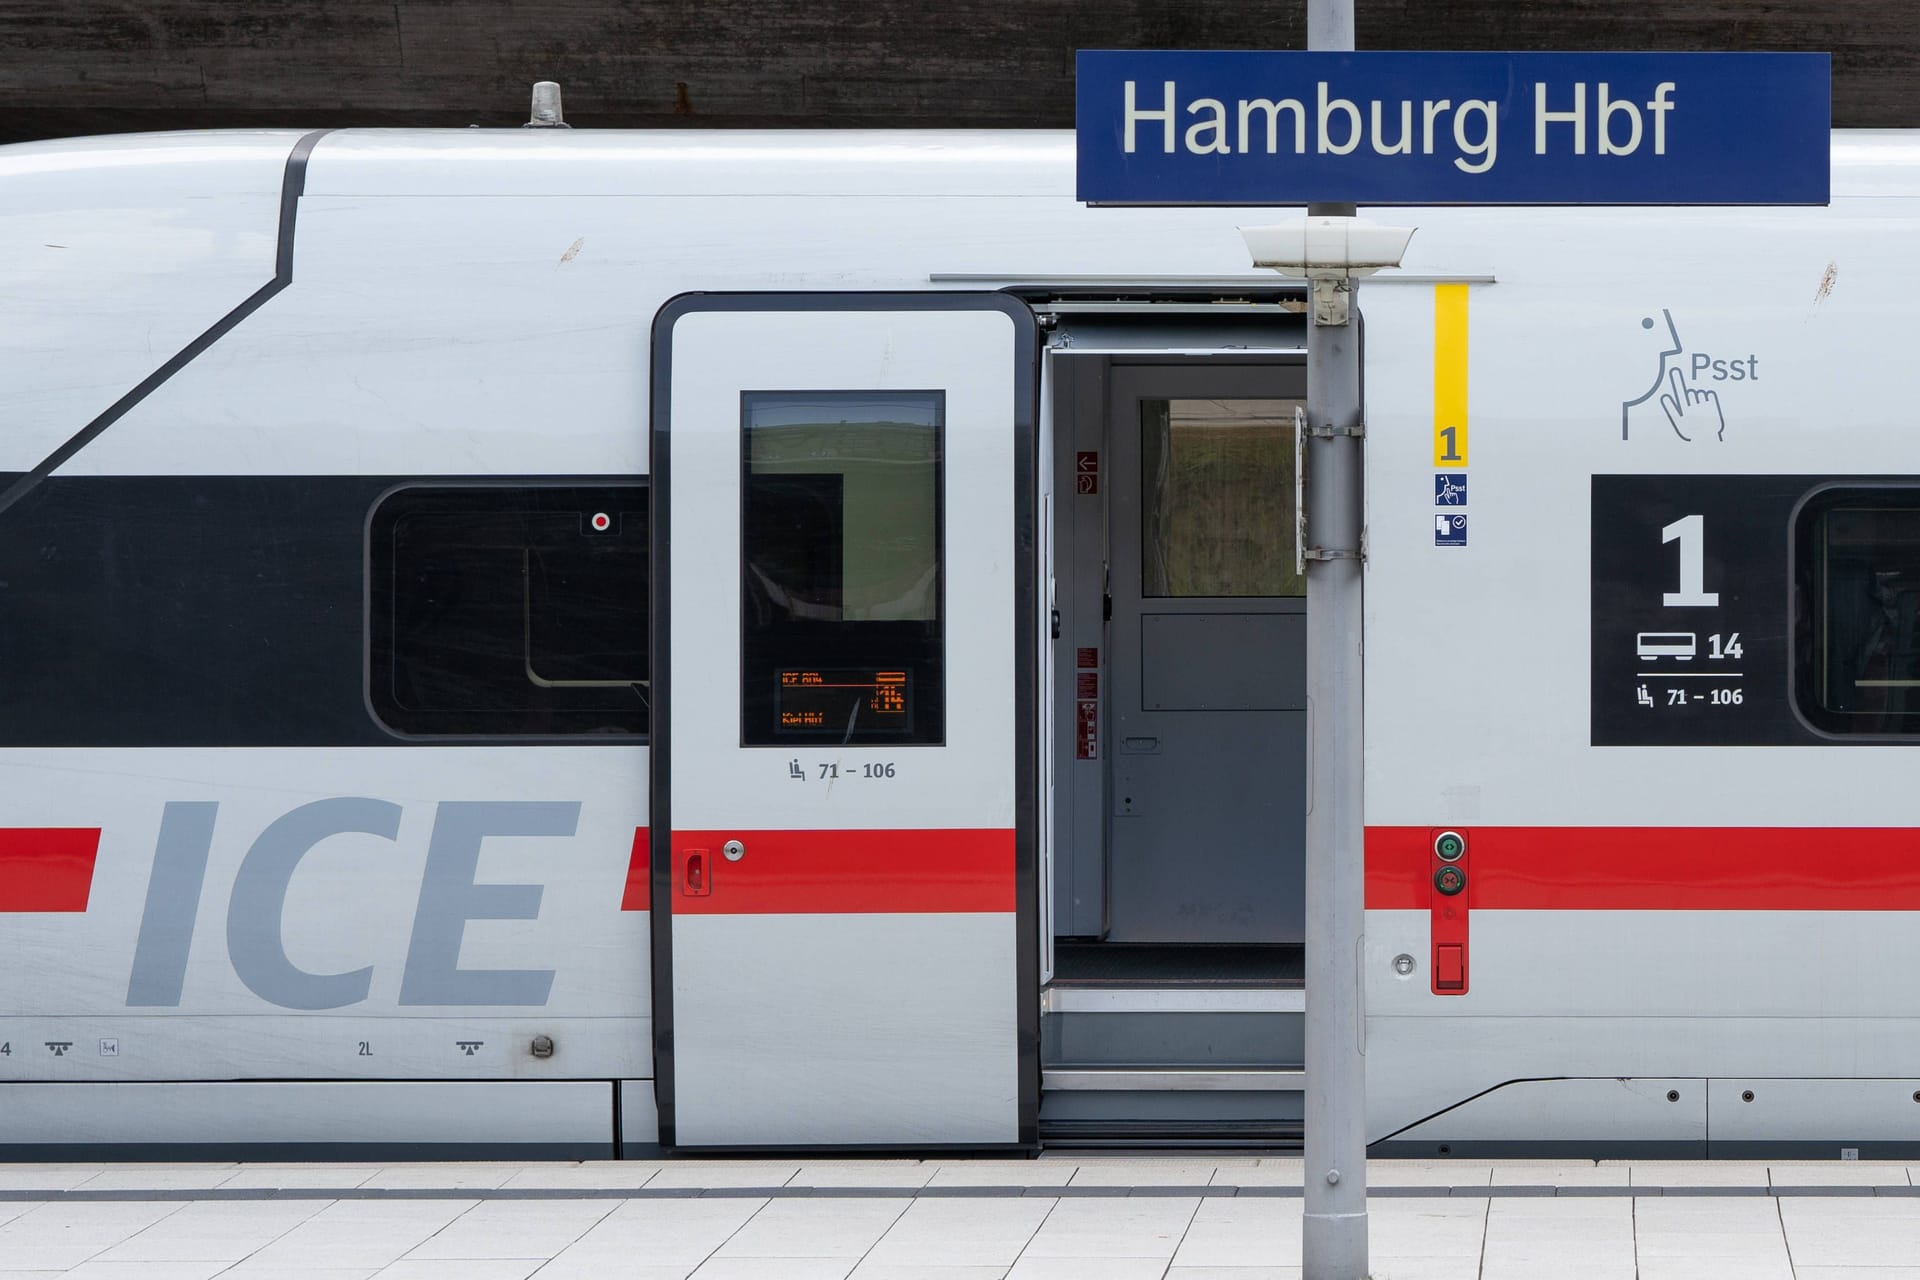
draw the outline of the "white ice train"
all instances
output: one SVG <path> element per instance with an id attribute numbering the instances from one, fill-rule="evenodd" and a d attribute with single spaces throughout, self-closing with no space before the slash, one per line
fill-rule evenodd
<path id="1" fill-rule="evenodd" d="M 1285 1142 L 1300 1129 L 1304 595 L 1294 558 L 1294 410 L 1305 393 L 1300 289 L 1250 266 L 1236 226 L 1286 212 L 1087 209 L 1074 201 L 1071 138 L 1058 134 L 473 132 L 210 133 L 0 147 L 0 1107 L 0 1157 L 181 1152 L 608 1154 L 753 1148 L 1029 1149 L 1045 1141 Z M 1912 344 L 1920 323 L 1920 143 L 1910 134 L 1835 134 L 1830 209 L 1423 210 L 1404 267 L 1363 287 L 1367 477 L 1364 1006 L 1370 1140 L 1380 1152 L 1890 1153 L 1920 1148 L 1920 457 Z"/>

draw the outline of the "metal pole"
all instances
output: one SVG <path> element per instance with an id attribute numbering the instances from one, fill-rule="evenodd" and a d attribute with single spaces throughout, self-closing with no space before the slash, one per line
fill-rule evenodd
<path id="1" fill-rule="evenodd" d="M 1368 1270 L 1365 1164 L 1365 1075 L 1360 966 L 1364 925 L 1362 771 L 1362 465 L 1359 333 L 1346 306 L 1335 309 L 1341 323 L 1322 323 L 1321 307 L 1309 304 L 1306 476 L 1308 542 L 1324 556 L 1307 562 L 1308 795 L 1306 876 L 1305 1155 L 1303 1280 L 1364 1280 Z M 1311 50 L 1354 49 L 1353 0 L 1308 0 L 1308 43 Z M 1308 216 L 1352 216 L 1352 205 L 1313 205 Z"/>

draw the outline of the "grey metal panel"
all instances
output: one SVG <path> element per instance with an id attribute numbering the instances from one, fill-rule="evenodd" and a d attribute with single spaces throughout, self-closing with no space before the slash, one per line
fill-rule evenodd
<path id="1" fill-rule="evenodd" d="M 1109 777 L 1108 940 L 1126 942 L 1299 943 L 1304 935 L 1305 712 L 1300 709 L 1167 709 L 1222 702 L 1302 707 L 1304 682 L 1303 601 L 1297 598 L 1144 598 L 1141 590 L 1141 402 L 1161 398 L 1299 398 L 1305 378 L 1298 364 L 1274 359 L 1243 364 L 1112 365 L 1107 396 L 1111 626 L 1106 704 Z M 1216 625 L 1242 633 L 1215 643 L 1208 637 Z M 1149 634 L 1169 637 L 1149 653 Z"/>
<path id="2" fill-rule="evenodd" d="M 1761 1143 L 1806 1142 L 1826 1144 L 1826 1157 L 1836 1157 L 1841 1147 L 1859 1147 L 1867 1143 L 1920 1142 L 1920 1079 L 1774 1079 L 1762 1077 L 1732 1077 L 1708 1081 L 1708 1131 L 1710 1153 L 1720 1154 L 1722 1143 Z"/>
<path id="3" fill-rule="evenodd" d="M 825 915 L 682 915 L 675 921 L 676 1144 L 683 1146 L 1012 1144 L 1017 1141 L 1018 1033 L 1014 916 L 1010 913 Z M 681 990 L 681 974 L 733 974 L 737 980 Z M 792 1104 L 768 1109 L 765 1098 L 793 1099 Z"/>
<path id="4" fill-rule="evenodd" d="M 1090 1014 L 1113 1015 L 1132 1013 L 1163 1014 L 1229 1013 L 1246 1014 L 1303 1013 L 1305 1006 L 1304 988 L 1188 987 L 1158 986 L 1136 987 L 1054 985 L 1043 992 L 1042 1011 L 1048 1014 Z"/>
<path id="5" fill-rule="evenodd" d="M 1043 1072 L 1043 1089 L 1087 1092 L 1102 1091 L 1193 1092 L 1269 1092 L 1301 1090 L 1305 1083 L 1305 1071 L 1293 1070 L 1169 1068 L 1165 1067 L 1137 1068 L 1055 1068 Z"/>
<path id="6" fill-rule="evenodd" d="M 1390 1136 L 1395 1142 L 1530 1142 L 1549 1136 L 1565 1141 L 1658 1142 L 1704 1142 L 1708 1133 L 1707 1085 L 1702 1079 L 1525 1079 L 1506 1084 Z"/>
<path id="7" fill-rule="evenodd" d="M 617 1082 L 620 1124 L 619 1139 L 623 1146 L 658 1144 L 659 1134 L 656 1088 L 654 1080 L 623 1080 Z"/>
<path id="8" fill-rule="evenodd" d="M 1220 1067 L 1298 1067 L 1304 1060 L 1303 1013 L 1132 1012 L 1128 1013 L 1052 1013 L 1042 1020 L 1043 1062 L 1049 1066 L 1105 1067 L 1150 1064 Z"/>
<path id="9" fill-rule="evenodd" d="M 0 1146 L 18 1145 L 455 1144 L 597 1145 L 611 1152 L 612 1094 L 607 1081 L 521 1082 L 505 1081 L 336 1081 L 328 1082 L 217 1082 L 0 1085 Z"/>
<path id="10" fill-rule="evenodd" d="M 1205 613 L 1149 613 L 1141 615 L 1141 696 L 1145 711 L 1248 711 L 1305 709 L 1305 614 Z"/>
<path id="11" fill-rule="evenodd" d="M 1054 641 L 1055 749 L 1054 931 L 1061 936 L 1094 937 L 1105 931 L 1106 891 L 1105 741 L 1098 743 L 1096 758 L 1079 759 L 1076 741 L 1081 650 L 1090 649 L 1105 656 L 1103 611 L 1106 503 L 1111 479 L 1102 474 L 1096 494 L 1077 493 L 1076 460 L 1080 452 L 1092 452 L 1105 461 L 1105 359 L 1050 352 L 1048 367 L 1054 403 L 1054 603 L 1060 614 L 1059 638 Z M 1108 677 L 1105 661 L 1093 673 L 1097 689 Z"/>

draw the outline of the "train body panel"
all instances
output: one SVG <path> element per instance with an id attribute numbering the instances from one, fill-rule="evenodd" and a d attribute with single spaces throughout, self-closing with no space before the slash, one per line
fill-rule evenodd
<path id="1" fill-rule="evenodd" d="M 0 634 L 13 678 L 1 700 L 0 1085 L 265 1081 L 605 1081 L 609 1148 L 712 1119 L 679 1145 L 1030 1145 L 1042 1073 L 1040 988 L 1062 947 L 1110 925 L 1115 825 L 1138 819 L 1161 731 L 1115 725 L 1114 680 L 1140 684 L 1130 714 L 1304 714 L 1256 672 L 1211 683 L 1186 647 L 1180 683 L 1115 669 L 1217 626 L 1276 635 L 1297 582 L 1141 587 L 1127 625 L 1167 628 L 1117 650 L 1101 619 L 1112 489 L 1123 438 L 1173 440 L 1198 396 L 1148 390 L 1118 418 L 1116 368 L 1243 369 L 1229 400 L 1280 423 L 1298 356 L 1298 292 L 1250 273 L 1237 228 L 1290 211 L 1088 210 L 1072 201 L 1071 139 L 1055 135 L 350 132 L 115 138 L 0 148 L 0 268 L 12 321 L 0 337 Z M 1368 1137 L 1398 1150 L 1712 1149 L 1715 1142 L 1856 1145 L 1866 1126 L 1901 1135 L 1920 1023 L 1901 977 L 1919 960 L 1920 816 L 1908 782 L 1906 488 L 1920 468 L 1898 340 L 1915 318 L 1920 151 L 1909 134 L 1835 134 L 1831 209 L 1422 210 L 1403 273 L 1363 284 L 1367 447 L 1366 754 Z M 754 502 L 831 505 L 843 541 L 874 456 L 806 471 L 750 445 L 754 395 L 925 394 L 940 408 L 934 586 L 915 585 L 912 539 L 834 567 L 809 599 L 783 580 L 812 542 L 746 586 Z M 748 608 L 801 618 L 929 624 L 947 656 L 937 743 L 748 742 Z M 738 912 L 689 898 L 695 847 L 724 900 L 727 837 L 754 851 L 783 832 L 827 833 L 841 875 L 871 877 L 867 906 L 780 882 Z M 796 731 L 814 723 L 831 663 L 777 660 Z M 704 376 L 710 395 L 679 410 L 687 470 L 659 470 L 663 405 Z M 885 801 L 831 800 L 826 769 L 893 768 Z M 525 631 L 461 667 L 445 621 Z M 863 830 L 929 851 L 923 884 L 856 839 Z M 1437 889 L 1436 834 L 1464 835 L 1461 893 Z M 741 314 L 673 308 L 730 293 L 776 299 Z M 1000 305 L 1044 346 L 980 336 Z M 915 409 L 892 406 L 862 439 L 902 439 Z M 596 605 L 597 573 L 624 574 L 620 610 Z M 672 625 L 676 684 L 647 665 Z M 522 703 L 482 706 L 508 670 Z M 1188 920 L 1232 892 L 1196 884 Z M 647 741 L 674 689 L 671 741 Z M 779 294 L 815 308 L 797 328 Z"/>

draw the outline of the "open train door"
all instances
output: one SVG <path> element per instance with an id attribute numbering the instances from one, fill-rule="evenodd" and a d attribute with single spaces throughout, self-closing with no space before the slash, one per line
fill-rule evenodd
<path id="1" fill-rule="evenodd" d="M 1035 320 L 1021 303 L 1000 294 L 686 294 L 663 308 L 654 328 L 652 876 L 656 1085 L 662 1143 L 681 1148 L 1009 1146 L 1034 1142 L 1038 1090 L 1033 442 Z"/>

